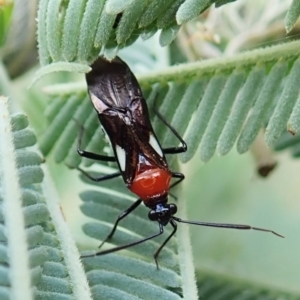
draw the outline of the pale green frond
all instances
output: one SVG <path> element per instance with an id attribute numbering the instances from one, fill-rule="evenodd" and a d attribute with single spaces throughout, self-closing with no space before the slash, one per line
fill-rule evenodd
<path id="1" fill-rule="evenodd" d="M 196 79 L 209 80 L 202 95 L 198 95 L 198 100 L 197 108 L 193 114 L 181 116 L 188 122 L 188 129 L 182 133 L 189 147 L 189 151 L 181 155 L 183 163 L 192 158 L 200 144 L 200 156 L 203 161 L 207 161 L 214 153 L 216 149 L 218 154 L 223 155 L 227 153 L 238 139 L 238 151 L 242 153 L 248 150 L 260 128 L 264 128 L 270 119 L 266 134 L 266 142 L 273 147 L 281 134 L 290 124 L 294 126 L 291 131 L 295 134 L 297 127 L 296 121 L 289 121 L 290 115 L 293 120 L 297 120 L 297 106 L 294 105 L 299 96 L 298 72 L 299 42 L 291 43 L 242 53 L 232 58 L 223 58 L 208 60 L 197 63 L 175 66 L 161 72 L 152 72 L 140 78 L 140 84 L 147 86 L 151 83 L 165 84 L 172 81 L 172 86 L 184 83 L 189 83 Z M 217 83 L 214 87 L 214 82 L 220 76 L 225 76 L 225 81 L 220 88 Z M 173 113 L 171 109 L 165 115 L 168 120 L 172 119 Z M 222 90 L 218 96 L 218 88 Z M 251 132 L 248 131 L 251 124 Z"/>
<path id="2" fill-rule="evenodd" d="M 209 7 L 211 3 L 211 0 L 204 0 L 200 1 L 196 0 L 187 0 L 181 6 L 177 13 L 176 17 L 178 24 L 181 24 L 187 22 L 187 21 L 196 17 L 203 11 Z"/>
<path id="3" fill-rule="evenodd" d="M 4 38 L 8 27 L 6 20 L 0 27 L 1 58 L 7 65 L 7 70 L 1 69 L 0 92 L 13 98 L 12 108 L 23 106 L 27 101 L 30 123 L 38 126 L 40 151 L 46 156 L 46 162 L 36 150 L 36 135 L 28 126 L 27 118 L 21 114 L 9 114 L 5 98 L 0 98 L 0 300 L 39 300 L 144 299 L 230 300 L 261 299 L 299 299 L 298 295 L 279 290 L 275 287 L 262 287 L 254 282 L 242 282 L 226 274 L 222 276 L 202 269 L 198 274 L 197 291 L 188 224 L 178 224 L 178 231 L 162 251 L 159 260 L 160 270 L 156 268 L 153 255 L 172 231 L 172 227 L 166 225 L 164 235 L 119 252 L 101 256 L 81 257 L 70 234 L 46 165 L 52 162 L 51 151 L 55 160 L 75 169 L 82 163 L 86 167 L 96 162 L 77 155 L 80 126 L 84 126 L 82 148 L 91 152 L 111 155 L 112 150 L 101 128 L 97 115 L 87 94 L 87 84 L 74 82 L 63 86 L 49 87 L 45 98 L 40 92 L 33 96 L 23 90 L 23 81 L 29 82 L 30 72 L 17 80 L 11 79 L 38 61 L 33 50 L 36 20 L 39 57 L 42 67 L 32 78 L 32 83 L 45 75 L 58 71 L 85 73 L 91 71 L 89 66 L 100 54 L 110 60 L 116 56 L 119 50 L 132 44 L 139 38 L 146 40 L 159 31 L 159 44 L 164 47 L 174 41 L 182 24 L 199 16 L 212 5 L 218 7 L 237 0 L 19 0 L 15 1 L 20 21 L 9 28 L 19 34 L 8 36 L 15 46 L 11 49 L 9 40 Z M 236 9 L 233 13 L 226 13 L 220 18 L 206 14 L 193 22 L 184 39 L 178 39 L 178 44 L 190 46 L 190 42 L 198 33 L 198 20 L 206 26 L 214 19 L 211 37 L 220 36 L 221 44 L 200 40 L 208 47 L 209 57 L 217 49 L 216 53 L 236 53 L 232 56 L 169 67 L 164 67 L 182 60 L 169 55 L 168 50 L 155 61 L 152 46 L 143 42 L 143 48 L 128 47 L 130 54 L 123 60 L 143 63 L 142 67 L 157 71 L 137 76 L 149 108 L 152 124 L 163 147 L 178 146 L 178 140 L 154 113 L 154 106 L 185 140 L 188 145 L 188 153 L 167 156 L 171 171 L 179 171 L 177 158 L 186 163 L 198 153 L 201 160 L 206 163 L 214 154 L 225 155 L 236 145 L 239 154 L 248 151 L 259 134 L 265 137 L 266 144 L 277 151 L 290 149 L 295 157 L 300 157 L 300 65 L 299 61 L 300 43 L 295 42 L 238 54 L 239 49 L 255 47 L 278 35 L 278 25 L 288 4 L 278 0 L 278 5 L 256 5 L 253 1 Z M 82 182 L 90 185 L 80 196 L 82 203 L 81 210 L 89 220 L 83 227 L 84 233 L 99 245 L 110 231 L 118 215 L 128 208 L 137 198 L 128 191 L 121 178 L 100 182 L 93 182 L 81 173 Z M 147 219 L 149 209 L 142 205 L 121 222 L 113 238 L 102 247 L 107 249 L 143 239 L 159 232 L 158 224 Z M 285 20 L 286 30 L 290 31 L 295 25 L 300 13 L 299 1 L 293 0 Z M 116 163 L 98 163 L 86 172 L 93 176 L 104 175 L 98 171 L 116 172 Z M 176 201 L 179 217 L 186 219 L 186 202 L 182 195 L 174 200 L 175 190 L 171 189 L 170 202 Z M 80 245 L 88 254 L 100 251 L 85 244 Z M 227 182 L 217 187 L 214 179 L 209 179 L 216 189 L 229 190 Z M 226 252 L 227 262 L 231 267 L 230 257 L 237 256 L 234 251 Z M 206 249 L 220 253 L 225 251 L 223 247 Z M 219 267 L 222 263 L 217 256 L 214 266 Z M 177 44 L 172 51 L 183 54 Z M 229 201 L 222 197 L 222 208 Z M 270 216 L 277 216 L 269 206 Z M 194 58 L 203 57 L 200 50 Z M 240 186 L 235 183 L 234 189 L 239 192 Z M 203 188 L 195 185 L 197 194 Z M 46 131 L 42 132 L 47 119 L 48 125 Z M 24 101 L 17 102 L 18 93 Z M 203 199 L 196 194 L 196 202 Z M 215 213 L 220 207 L 211 207 Z M 232 244 L 235 251 L 238 245 Z"/>
<path id="4" fill-rule="evenodd" d="M 300 157 L 300 135 L 292 135 L 288 132 L 284 132 L 275 145 L 274 148 L 277 151 L 289 150 L 291 153 L 293 157 L 298 158 Z"/>
<path id="5" fill-rule="evenodd" d="M 90 67 L 85 64 L 75 63 L 61 62 L 56 62 L 46 66 L 40 69 L 36 72 L 32 78 L 29 88 L 37 81 L 42 77 L 48 74 L 55 72 L 65 71 L 70 72 L 86 73 L 90 71 L 91 69 Z"/>
<path id="6" fill-rule="evenodd" d="M 156 31 L 161 30 L 160 41 L 161 45 L 165 46 L 172 42 L 175 38 L 181 24 L 188 21 L 197 16 L 214 3 L 218 3 L 218 1 L 199 0 L 195 1 L 185 0 L 168 1 L 131 0 L 127 1 L 111 0 L 72 0 L 68 1 L 52 0 L 44 0 L 39 2 L 38 19 L 38 42 L 40 61 L 43 66 L 52 63 L 61 61 L 77 63 L 87 64 L 96 59 L 100 52 L 105 56 L 110 59 L 117 55 L 117 51 L 122 48 L 131 44 L 140 36 L 146 39 L 153 35 Z"/>
<path id="7" fill-rule="evenodd" d="M 170 228 L 166 227 L 164 235 L 116 254 L 108 254 L 104 256 L 98 256 L 83 258 L 84 263 L 94 299 L 100 299 L 109 295 L 111 299 L 152 299 L 155 295 L 160 299 L 182 299 L 182 292 L 185 299 L 198 299 L 193 276 L 194 272 L 193 267 L 187 265 L 191 258 L 188 235 L 185 235 L 186 240 L 184 244 L 182 238 L 179 249 L 176 237 L 172 238 L 162 251 L 158 260 L 160 269 L 158 271 L 154 262 L 153 255 L 162 243 L 171 232 Z M 92 238 L 99 240 L 99 244 L 106 238 L 119 214 L 130 206 L 134 201 L 120 178 L 100 183 L 93 183 L 82 174 L 82 179 L 98 187 L 102 187 L 108 190 L 112 190 L 119 194 L 112 194 L 108 192 L 91 190 L 83 192 L 80 196 L 83 201 L 81 209 L 84 214 L 97 221 L 87 223 L 83 227 L 83 231 Z M 140 206 L 124 219 L 120 224 L 113 238 L 109 241 L 110 247 L 123 245 L 158 233 L 158 224 L 147 220 L 148 210 L 145 206 Z M 178 266 L 180 261 L 185 261 L 185 266 Z M 188 286 L 190 290 L 185 290 L 183 286 Z M 100 174 L 90 173 L 94 176 Z M 182 209 L 181 213 L 185 215 Z"/>
<path id="8" fill-rule="evenodd" d="M 79 261 L 79 256 L 74 243 L 70 238 L 57 201 L 50 192 L 49 184 L 45 183 L 47 179 L 41 167 L 43 160 L 32 147 L 36 141 L 35 135 L 28 127 L 28 120 L 23 114 L 9 115 L 7 101 L 3 96 L 0 101 L 1 118 L 0 125 L 0 134 L 1 138 L 0 149 L 0 235 L 1 242 L 0 253 L 0 299 L 24 300 L 39 299 L 79 299 L 90 300 L 89 291 L 84 273 Z M 68 247 L 63 245 L 68 240 Z"/>
<path id="9" fill-rule="evenodd" d="M 300 15 L 300 2 L 297 0 L 293 0 L 293 1 L 286 15 L 285 20 L 285 25 L 287 33 L 291 31 L 295 25 Z"/>

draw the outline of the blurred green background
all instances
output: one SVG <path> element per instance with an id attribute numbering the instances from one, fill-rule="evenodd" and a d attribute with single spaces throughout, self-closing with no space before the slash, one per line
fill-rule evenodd
<path id="1" fill-rule="evenodd" d="M 300 162 L 292 159 L 287 155 L 278 155 L 278 166 L 268 178 L 261 178 L 256 175 L 253 159 L 249 154 L 240 156 L 232 151 L 228 156 L 220 158 L 216 157 L 206 165 L 201 165 L 196 157 L 189 163 L 182 167 L 188 178 L 185 183 L 184 196 L 188 204 L 188 211 L 190 220 L 231 223 L 248 224 L 253 226 L 271 229 L 285 236 L 284 240 L 272 234 L 255 231 L 244 231 L 197 227 L 190 226 L 196 268 L 200 270 L 207 270 L 257 282 L 281 289 L 299 292 L 300 262 L 299 257 L 300 249 L 299 228 L 300 230 L 299 179 Z"/>

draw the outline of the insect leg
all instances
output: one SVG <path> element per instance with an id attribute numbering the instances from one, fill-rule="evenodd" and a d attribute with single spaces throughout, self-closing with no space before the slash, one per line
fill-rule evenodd
<path id="1" fill-rule="evenodd" d="M 140 199 L 136 200 L 131 206 L 120 214 L 114 224 L 113 228 L 107 237 L 102 242 L 99 247 L 100 248 L 102 247 L 104 243 L 105 243 L 110 239 L 112 238 L 117 228 L 119 222 L 129 214 L 133 211 L 141 204 L 142 200 Z"/>
<path id="2" fill-rule="evenodd" d="M 108 161 L 115 162 L 116 160 L 117 159 L 113 156 L 110 156 L 98 154 L 86 151 L 82 149 L 81 150 L 83 135 L 84 131 L 84 127 L 75 119 L 73 119 L 77 124 L 80 128 L 79 134 L 78 141 L 77 151 L 79 155 L 83 157 L 100 161 Z"/>
<path id="3" fill-rule="evenodd" d="M 99 252 L 95 254 L 85 255 L 81 256 L 81 258 L 97 256 L 99 256 L 115 252 L 140 244 L 146 241 L 154 238 L 164 233 L 163 225 L 159 223 L 159 233 L 157 233 L 148 237 L 135 242 L 120 246 L 110 249 L 102 251 Z"/>
<path id="4" fill-rule="evenodd" d="M 121 174 L 120 172 L 116 172 L 109 174 L 105 174 L 98 177 L 94 177 L 92 176 L 88 173 L 82 169 L 78 167 L 76 169 L 78 170 L 87 177 L 92 180 L 98 182 L 114 178 L 120 176 Z"/>
<path id="5" fill-rule="evenodd" d="M 156 114 L 163 123 L 171 130 L 173 134 L 177 137 L 181 144 L 181 146 L 177 147 L 171 147 L 163 149 L 163 152 L 166 154 L 171 154 L 182 153 L 187 151 L 187 145 L 185 142 L 173 126 L 171 126 L 159 112 L 159 111 L 154 108 L 154 110 Z"/>
<path id="6" fill-rule="evenodd" d="M 178 178 L 178 180 L 171 184 L 170 187 L 171 188 L 177 185 L 182 181 L 183 181 L 185 177 L 184 174 L 177 172 L 172 172 L 172 177 L 174 178 Z M 174 194 L 170 193 L 168 194 L 172 197 L 176 200 L 177 200 L 177 198 Z"/>
<path id="7" fill-rule="evenodd" d="M 154 258 L 157 268 L 158 270 L 159 268 L 158 261 L 158 257 L 160 253 L 163 248 L 168 242 L 176 232 L 177 230 L 177 224 L 174 222 L 175 221 L 171 219 L 170 222 L 171 226 L 172 224 L 173 230 L 172 232 L 168 237 L 158 249 L 154 254 Z"/>
<path id="8" fill-rule="evenodd" d="M 185 175 L 181 173 L 177 172 L 172 172 L 172 178 L 178 178 L 178 180 L 171 184 L 170 187 L 171 188 L 172 188 L 177 185 L 182 181 L 185 179 Z"/>

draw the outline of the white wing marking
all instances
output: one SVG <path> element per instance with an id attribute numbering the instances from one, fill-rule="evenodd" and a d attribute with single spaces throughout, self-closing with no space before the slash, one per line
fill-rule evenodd
<path id="1" fill-rule="evenodd" d="M 149 143 L 156 152 L 162 157 L 163 157 L 163 153 L 161 148 L 156 139 L 152 134 L 150 134 Z"/>
<path id="2" fill-rule="evenodd" d="M 118 160 L 121 170 L 121 171 L 125 171 L 126 157 L 126 155 L 125 150 L 118 145 L 116 145 L 116 151 Z"/>
<path id="3" fill-rule="evenodd" d="M 98 97 L 91 92 L 90 93 L 90 97 L 93 104 L 96 110 L 100 113 L 101 113 L 108 108 Z"/>

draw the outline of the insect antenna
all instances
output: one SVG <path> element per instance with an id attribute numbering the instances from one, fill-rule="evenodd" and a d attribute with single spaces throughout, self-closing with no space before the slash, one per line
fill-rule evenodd
<path id="1" fill-rule="evenodd" d="M 235 224 L 219 223 L 199 222 L 183 220 L 179 218 L 173 216 L 172 219 L 178 222 L 183 223 L 195 225 L 211 227 L 224 228 L 230 229 L 247 230 L 255 230 L 260 231 L 269 232 L 273 234 L 282 238 L 284 238 L 285 237 L 279 234 L 274 231 L 267 229 L 257 227 L 253 227 L 248 225 Z"/>

